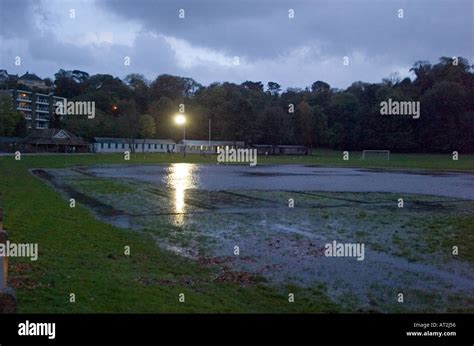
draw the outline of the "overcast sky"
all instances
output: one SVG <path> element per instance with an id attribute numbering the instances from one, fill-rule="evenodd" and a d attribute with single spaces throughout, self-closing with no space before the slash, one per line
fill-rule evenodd
<path id="1" fill-rule="evenodd" d="M 397 71 L 402 77 L 409 76 L 409 69 L 416 60 L 428 60 L 433 63 L 441 56 L 463 56 L 474 62 L 473 44 L 474 18 L 473 0 L 280 0 L 187 0 L 130 0 L 83 0 L 66 1 L 0 0 L 0 69 L 7 69 L 10 74 L 33 72 L 43 78 L 52 77 L 60 68 L 84 70 L 91 74 L 106 73 L 122 78 L 131 72 L 142 73 L 150 80 L 163 73 L 191 77 L 205 85 L 212 82 L 275 81 L 286 87 L 305 87 L 317 80 L 324 80 L 334 87 L 345 88 L 355 81 L 377 82 Z M 349 66 L 343 66 L 343 56 L 349 56 Z M 21 57 L 21 66 L 14 65 L 16 56 Z M 130 66 L 124 65 L 125 57 L 130 57 Z M 179 10 L 184 9 L 184 18 L 179 18 Z M 294 18 L 289 18 L 289 9 L 294 10 Z M 399 9 L 403 9 L 403 18 L 399 18 Z M 71 10 L 75 10 L 75 18 L 71 18 Z M 239 58 L 239 65 L 235 65 L 235 57 Z"/>

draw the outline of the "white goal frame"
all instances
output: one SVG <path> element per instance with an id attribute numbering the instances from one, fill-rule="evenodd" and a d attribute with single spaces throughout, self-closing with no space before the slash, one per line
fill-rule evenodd
<path id="1" fill-rule="evenodd" d="M 390 160 L 390 150 L 363 150 L 362 155 L 362 160 L 366 160 L 366 158 L 365 154 L 368 153 L 387 153 L 387 160 Z"/>

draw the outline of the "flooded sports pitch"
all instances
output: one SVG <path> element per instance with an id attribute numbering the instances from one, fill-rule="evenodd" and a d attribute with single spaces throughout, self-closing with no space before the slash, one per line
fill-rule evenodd
<path id="1" fill-rule="evenodd" d="M 474 211 L 474 175 L 450 172 L 442 173 L 374 170 L 345 168 L 326 168 L 297 165 L 256 166 L 183 164 L 165 165 L 124 165 L 81 167 L 62 169 L 34 170 L 35 174 L 47 180 L 67 197 L 73 197 L 105 222 L 151 235 L 158 246 L 208 266 L 221 266 L 244 287 L 257 282 L 284 290 L 290 287 L 322 289 L 343 312 L 427 312 L 474 311 L 474 268 L 471 250 L 462 240 L 467 236 L 471 237 L 473 224 L 467 221 Z M 328 244 L 358 244 L 363 253 L 328 253 Z M 403 293 L 403 305 L 399 302 Z"/>

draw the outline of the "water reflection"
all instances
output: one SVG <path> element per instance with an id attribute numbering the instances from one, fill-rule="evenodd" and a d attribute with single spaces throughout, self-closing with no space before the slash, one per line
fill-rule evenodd
<path id="1" fill-rule="evenodd" d="M 166 173 L 165 180 L 167 187 L 168 187 L 174 190 L 174 222 L 178 226 L 182 226 L 184 222 L 184 214 L 187 213 L 185 199 L 186 189 L 195 188 L 197 185 L 195 172 L 197 168 L 196 164 L 181 163 L 177 163 L 169 166 Z"/>

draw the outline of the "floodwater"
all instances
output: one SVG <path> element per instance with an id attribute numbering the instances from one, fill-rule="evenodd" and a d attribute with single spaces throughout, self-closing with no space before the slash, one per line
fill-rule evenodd
<path id="1" fill-rule="evenodd" d="M 310 191 L 355 192 L 380 192 L 407 193 L 450 197 L 474 200 L 474 174 L 451 172 L 441 172 L 418 171 L 412 172 L 346 168 L 327 168 L 299 165 L 242 166 L 232 165 L 209 165 L 180 163 L 171 165 L 109 166 L 93 167 L 87 170 L 98 177 L 111 178 L 129 178 L 151 183 L 161 186 L 176 188 L 182 191 L 189 189 L 220 190 L 277 190 Z"/>
<path id="2" fill-rule="evenodd" d="M 465 216 L 474 213 L 474 174 L 420 171 L 415 172 L 346 168 L 327 168 L 299 165 L 252 166 L 191 164 L 181 163 L 168 165 L 112 165 L 48 170 L 37 175 L 51 182 L 58 189 L 92 209 L 99 218 L 116 226 L 146 232 L 152 235 L 158 246 L 194 260 L 215 261 L 233 270 L 263 277 L 271 284 L 281 287 L 290 284 L 305 288 L 324 284 L 327 295 L 345 311 L 419 312 L 474 311 L 474 266 L 450 255 L 454 230 L 448 218 Z M 365 244 L 365 258 L 362 262 L 352 257 L 325 257 L 324 246 L 333 241 Z M 396 300 L 397 292 L 405 292 L 410 299 L 402 306 Z M 401 196 L 405 201 L 404 209 L 396 206 Z M 234 255 L 235 246 L 239 246 L 240 254 Z M 289 207 L 289 199 L 294 200 L 294 208 Z"/>

